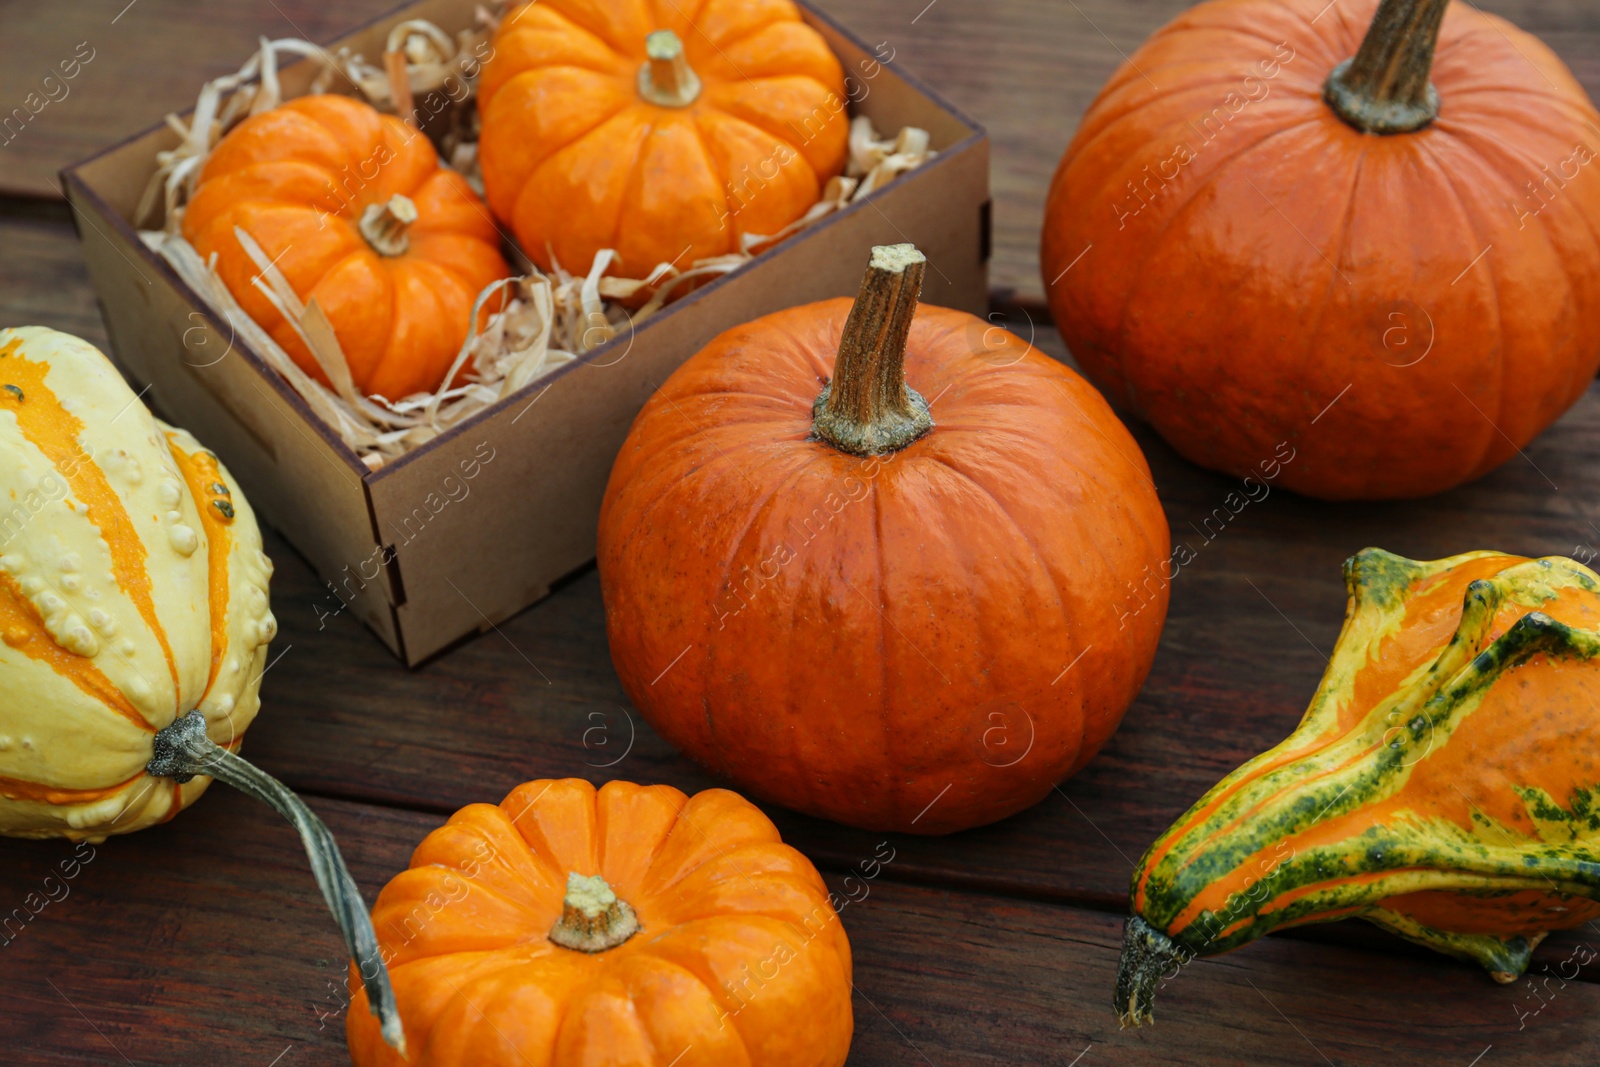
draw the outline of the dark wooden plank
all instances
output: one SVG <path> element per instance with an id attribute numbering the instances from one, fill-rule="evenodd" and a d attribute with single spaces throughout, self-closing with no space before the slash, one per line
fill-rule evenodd
<path id="1" fill-rule="evenodd" d="M 80 248 L 71 226 L 66 204 L 43 203 L 16 206 L 8 213 L 0 206 L 0 326 L 44 325 L 76 334 L 104 349 L 108 343 L 95 292 L 87 277 Z"/>
<path id="2" fill-rule="evenodd" d="M 1120 940 L 1120 919 L 1079 909 L 895 884 L 882 878 L 853 885 L 842 915 L 854 949 L 857 1029 L 851 1064 L 1122 1064 L 1231 1063 L 1295 1067 L 1311 1063 L 1468 1064 L 1492 1045 L 1486 1064 L 1588 1064 L 1600 1036 L 1600 987 L 1581 981 L 1540 986 L 1497 987 L 1469 966 L 1404 954 L 1394 957 L 1273 937 L 1226 958 L 1198 961 L 1160 992 L 1156 1028 L 1119 1032 L 1109 1001 Z M 0 904 L 11 909 L 48 885 L 56 898 L 0 948 L 8 1004 L 0 1016 L 0 1046 L 9 1067 L 84 1064 L 274 1064 L 297 1067 L 345 1064 L 341 948 L 289 829 L 261 806 L 219 786 L 173 823 L 82 851 L 72 879 L 61 882 L 59 865 L 76 851 L 64 842 L 0 842 Z M 438 817 L 322 800 L 315 805 L 336 833 L 356 879 L 371 899 Z M 1560 960 L 1600 941 L 1560 938 Z"/>
<path id="3" fill-rule="evenodd" d="M 1048 181 L 1085 108 L 1118 64 L 1150 34 L 1189 5 L 1185 0 L 1079 0 L 818 0 L 818 5 L 864 38 L 894 48 L 895 61 L 989 128 L 994 144 L 995 250 L 991 282 L 1002 292 L 1034 304 L 1042 300 L 1037 261 L 1038 233 Z M 0 18 L 13 54 L 31 61 L 0 64 L 0 107 L 18 106 L 53 64 L 87 40 L 97 53 L 59 104 L 49 104 L 12 144 L 0 148 L 0 191 L 53 196 L 60 167 L 153 124 L 169 111 L 190 106 L 202 80 L 238 68 L 261 34 L 327 40 L 394 6 L 393 0 L 359 0 L 334 6 L 303 0 L 242 0 L 196 6 L 179 0 L 139 0 L 113 25 L 112 20 L 128 0 L 95 0 L 67 5 L 42 5 L 24 0 L 0 0 Z M 1540 36 L 1567 62 L 1592 95 L 1600 98 L 1600 9 L 1588 0 L 1486 0 L 1482 5 Z"/>

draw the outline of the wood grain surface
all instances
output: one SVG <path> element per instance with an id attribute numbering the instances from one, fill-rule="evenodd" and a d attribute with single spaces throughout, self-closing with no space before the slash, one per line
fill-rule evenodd
<path id="1" fill-rule="evenodd" d="M 997 825 L 945 838 L 891 837 L 897 855 L 864 907 L 845 915 L 862 963 L 855 1063 L 1067 1063 L 1089 1045 L 1129 1063 L 1320 1063 L 1261 995 L 1271 998 L 1333 1062 L 1369 1062 L 1401 1032 L 1391 1063 L 1467 1062 L 1493 1044 L 1508 1062 L 1575 1062 L 1572 1050 L 1600 1040 L 1582 981 L 1566 997 L 1489 985 L 1480 974 L 1355 922 L 1301 930 L 1196 968 L 1162 994 L 1162 1025 L 1151 1035 L 1118 1033 L 1106 1003 L 1130 868 L 1149 841 L 1219 776 L 1289 731 L 1316 683 L 1343 616 L 1342 558 L 1370 543 L 1424 558 L 1489 544 L 1525 554 L 1582 553 L 1600 545 L 1593 517 L 1600 494 L 1600 387 L 1517 460 L 1479 482 L 1427 502 L 1334 507 L 1273 491 L 1207 538 L 1234 483 L 1192 467 L 1135 424 L 1176 539 L 1190 542 L 1196 557 L 1174 580 L 1168 626 L 1149 682 L 1103 755 L 1038 807 Z M 277 563 L 272 600 L 282 628 L 245 754 L 318 801 L 370 895 L 446 812 L 540 776 L 620 777 L 696 790 L 714 783 L 664 744 L 629 706 L 608 660 L 596 573 L 584 570 L 544 602 L 409 673 L 332 597 L 289 546 L 268 530 L 267 550 Z M 0 1047 L 26 1050 L 10 1063 L 93 1063 L 115 1041 L 135 1063 L 215 1062 L 215 1054 L 341 1063 L 342 1037 L 315 1029 L 339 949 L 286 829 L 221 787 L 171 825 L 102 846 L 117 859 L 85 873 L 72 898 L 0 953 L 28 1009 L 0 1014 Z M 0 318 L 56 326 L 106 344 L 68 223 L 51 207 L 0 217 L 0 245 L 25 252 L 0 258 Z M 769 808 L 784 834 L 836 878 L 856 870 L 884 838 Z M 52 863 L 71 853 L 63 843 L 0 843 L 0 902 L 21 900 Z M 1534 966 L 1561 975 L 1580 945 L 1600 944 L 1600 931 L 1586 930 L 1547 941 Z M 1052 329 L 1020 318 L 1007 323 L 1054 355 L 1064 355 Z M 1457 1034 L 1439 1005 L 1473 1003 L 1473 1026 Z M 1551 1003 L 1524 1032 L 1513 1024 L 1542 998 Z M 924 934 L 918 923 L 953 924 L 954 936 Z M 994 1009 L 972 1010 L 975 990 L 994 998 Z M 1403 1003 L 1407 1025 L 1379 1023 Z"/>
<path id="2" fill-rule="evenodd" d="M 1424 1063 L 1466 1066 L 1492 1046 L 1497 1064 L 1591 1065 L 1600 988 L 1583 981 L 1499 987 L 1471 968 L 1408 952 L 1397 956 L 1273 937 L 1232 956 L 1195 962 L 1160 990 L 1155 1027 L 1120 1032 L 1109 1001 L 1121 935 L 1121 918 L 1082 909 L 895 883 L 886 874 L 871 882 L 830 885 L 853 898 L 840 912 L 855 955 L 853 1064 L 1161 1065 L 1198 1063 L 1293 1067 L 1314 1063 Z M 81 850 L 60 842 L 6 843 L 0 874 L 0 903 L 24 899 L 76 853 L 75 878 L 0 950 L 7 1000 L 0 1027 L 5 1063 L 335 1067 L 346 1062 L 342 949 L 289 828 L 264 807 L 220 786 L 171 824 Z M 370 900 L 439 817 L 326 799 L 314 805 L 340 840 L 352 873 Z M 1565 937 L 1551 972 L 1574 954 L 1589 958 L 1600 940 Z"/>
<path id="3" fill-rule="evenodd" d="M 1600 947 L 1600 928 L 1557 936 L 1540 948 L 1531 979 L 1510 987 L 1357 922 L 1306 928 L 1191 967 L 1161 991 L 1154 1030 L 1119 1032 L 1109 1002 L 1130 869 L 1149 841 L 1216 779 L 1290 730 L 1319 678 L 1345 610 L 1339 562 L 1368 544 L 1424 559 L 1487 546 L 1530 555 L 1600 553 L 1600 388 L 1516 459 L 1479 482 L 1427 501 L 1334 507 L 1274 490 L 1235 513 L 1227 505 L 1237 482 L 1192 468 L 1142 426 L 1134 425 L 1173 531 L 1195 554 L 1173 582 L 1170 618 L 1150 680 L 1103 755 L 1038 807 L 997 825 L 941 839 L 894 836 L 895 860 L 843 916 L 858 956 L 854 1064 L 1482 1064 L 1591 1064 L 1600 1041 L 1600 965 L 1562 983 L 1574 954 Z M 308 795 L 333 828 L 369 900 L 443 814 L 541 775 L 666 782 L 691 791 L 714 783 L 662 742 L 628 704 L 609 662 L 596 573 L 585 569 L 537 606 L 408 673 L 335 599 L 284 541 L 268 531 L 279 638 L 245 754 Z M 340 945 L 287 826 L 222 786 L 172 824 L 99 846 L 60 899 L 0 949 L 0 1064 L 344 1064 Z M 316 5 L 300 0 L 144 0 L 45 5 L 0 0 L 0 115 L 82 40 L 96 50 L 72 86 L 0 154 L 0 323 L 50 325 L 107 345 L 65 206 L 53 201 L 55 169 L 191 103 L 198 81 L 236 67 L 260 33 L 325 39 L 392 6 L 388 0 Z M 1012 329 L 1062 359 L 1060 339 L 1038 313 L 1037 228 L 1047 180 L 1083 109 L 1123 55 L 1185 5 L 1178 0 L 870 0 L 821 4 L 988 127 L 994 139 L 995 295 Z M 1594 93 L 1600 92 L 1600 11 L 1591 0 L 1499 0 L 1487 5 L 1545 38 Z M 839 885 L 885 838 L 770 809 L 781 830 Z M 0 914 L 19 906 L 74 849 L 63 842 L 0 842 Z"/>

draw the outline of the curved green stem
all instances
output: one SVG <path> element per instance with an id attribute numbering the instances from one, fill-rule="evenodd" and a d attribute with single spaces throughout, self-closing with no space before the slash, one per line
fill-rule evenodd
<path id="1" fill-rule="evenodd" d="M 198 711 L 193 711 L 160 730 L 154 737 L 154 754 L 146 769 L 148 774 L 184 783 L 198 775 L 211 776 L 269 805 L 292 824 L 299 833 L 325 901 L 338 924 L 368 994 L 370 1010 L 379 1019 L 385 1042 L 405 1054 L 404 1035 L 395 998 L 366 906 L 345 865 L 334 838 L 321 819 L 281 782 L 208 739 L 205 717 Z"/>

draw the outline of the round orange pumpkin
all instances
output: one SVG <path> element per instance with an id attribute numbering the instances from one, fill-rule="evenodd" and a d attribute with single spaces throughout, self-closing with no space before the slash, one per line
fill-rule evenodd
<path id="1" fill-rule="evenodd" d="M 612 782 L 598 790 L 583 780 L 526 782 L 497 805 L 470 804 L 422 841 L 410 863 L 380 894 L 372 914 L 405 1026 L 409 1059 L 383 1044 L 358 987 L 346 1019 L 350 1050 L 355 1067 L 551 1067 L 557 1065 L 675 1067 L 836 1067 L 844 1063 L 853 1031 L 851 949 L 823 882 L 809 861 L 782 841 L 768 818 L 737 794 L 714 788 L 691 798 L 671 787 Z"/>
<path id="2" fill-rule="evenodd" d="M 299 333 L 251 281 L 262 271 L 241 244 L 235 229 L 246 231 L 306 305 L 315 301 L 331 324 L 358 390 L 391 399 L 439 388 L 467 335 L 473 304 L 484 286 L 511 273 L 499 250 L 499 234 L 487 209 L 459 174 L 442 166 L 428 138 L 396 119 L 348 97 L 321 95 L 295 99 L 245 120 L 221 140 L 204 167 L 183 217 L 183 234 L 204 259 L 216 255 L 216 270 L 237 302 L 304 370 L 326 383 L 327 378 Z"/>
<path id="3" fill-rule="evenodd" d="M 991 822 L 1035 803 L 1092 757 L 1113 732 L 1151 666 L 1167 602 L 1169 532 L 1140 450 L 1096 390 L 1013 335 L 961 311 L 915 306 L 924 261 L 910 245 L 876 248 L 860 296 L 798 307 L 726 332 L 682 366 L 645 405 L 620 451 L 602 504 L 598 556 L 612 658 L 629 695 L 660 734 L 713 772 L 772 802 L 850 824 L 917 833 L 942 833 Z"/>
<path id="4" fill-rule="evenodd" d="M 709 0 L 697 6 L 650 0 L 597 5 L 579 0 L 540 0 L 509 14 L 501 24 L 477 89 L 481 123 L 480 158 L 487 197 L 497 216 L 512 227 L 523 250 L 544 270 L 557 262 L 569 271 L 585 273 L 601 248 L 617 250 L 619 276 L 642 277 L 662 262 L 683 267 L 701 258 L 738 251 L 741 234 L 772 235 L 804 214 L 818 200 L 825 182 L 844 168 L 848 133 L 842 68 L 821 36 L 807 25 L 789 0 Z"/>
<path id="5" fill-rule="evenodd" d="M 1047 203 L 1041 260 L 1053 315 L 1084 373 L 1198 464 L 1243 476 L 1286 441 L 1297 451 L 1280 484 L 1329 499 L 1409 497 L 1434 493 L 1481 475 L 1513 456 L 1584 393 L 1600 360 L 1600 117 L 1568 70 L 1540 41 L 1491 14 L 1440 0 L 1216 0 L 1197 6 L 1154 35 L 1113 77 L 1086 115 L 1054 178 Z"/>

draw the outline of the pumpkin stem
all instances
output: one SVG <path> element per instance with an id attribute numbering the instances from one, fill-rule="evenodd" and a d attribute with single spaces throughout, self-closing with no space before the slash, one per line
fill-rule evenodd
<path id="1" fill-rule="evenodd" d="M 681 41 L 673 31 L 664 29 L 652 32 L 646 38 L 646 53 L 648 58 L 638 72 L 638 93 L 647 101 L 664 107 L 686 107 L 697 99 L 701 91 L 700 79 L 688 64 Z"/>
<path id="2" fill-rule="evenodd" d="M 627 903 L 617 898 L 610 886 L 601 876 L 585 876 L 570 871 L 563 903 L 563 913 L 548 935 L 551 942 L 563 947 L 588 953 L 601 952 L 621 944 L 640 929 L 635 912 Z"/>
<path id="3" fill-rule="evenodd" d="M 904 358 L 908 334 L 917 304 L 926 265 L 926 257 L 910 244 L 873 247 L 870 263 L 842 333 L 833 378 L 813 403 L 813 437 L 841 451 L 858 456 L 871 456 L 900 450 L 929 431 L 933 425 L 928 403 L 904 381 Z"/>
<path id="4" fill-rule="evenodd" d="M 1449 0 L 1383 0 L 1356 55 L 1334 67 L 1325 85 L 1324 99 L 1339 117 L 1359 131 L 1376 134 L 1395 134 L 1415 131 L 1428 125 L 1439 115 L 1440 95 L 1429 80 L 1439 33 Z"/>
<path id="5" fill-rule="evenodd" d="M 409 244 L 407 228 L 418 219 L 418 211 L 410 198 L 396 193 L 385 203 L 368 205 L 358 222 L 358 230 L 374 250 L 385 256 L 399 256 L 407 251 Z"/>
<path id="6" fill-rule="evenodd" d="M 145 769 L 150 775 L 184 783 L 199 775 L 210 775 L 269 805 L 292 823 L 300 835 L 322 894 L 343 934 L 349 952 L 358 965 L 372 1013 L 379 1019 L 385 1042 L 405 1055 L 404 1033 L 389 978 L 364 901 L 346 867 L 333 836 L 322 821 L 287 787 L 239 756 L 211 742 L 203 714 L 197 710 L 175 720 L 154 736 L 153 757 Z"/>
<path id="7" fill-rule="evenodd" d="M 1136 915 L 1126 921 L 1124 942 L 1117 973 L 1113 1005 L 1118 1014 L 1120 1028 L 1137 1027 L 1153 1021 L 1153 1000 L 1158 984 L 1188 960 L 1188 955 L 1168 937 Z"/>

